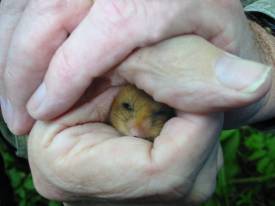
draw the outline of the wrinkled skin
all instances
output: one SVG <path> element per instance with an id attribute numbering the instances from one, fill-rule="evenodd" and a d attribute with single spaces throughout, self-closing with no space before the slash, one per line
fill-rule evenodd
<path id="1" fill-rule="evenodd" d="M 110 126 L 103 123 L 107 118 L 111 103 L 117 91 L 117 88 L 111 88 L 95 98 L 58 119 L 50 122 L 37 122 L 32 130 L 29 141 L 29 160 L 36 188 L 45 197 L 69 202 L 75 200 L 95 197 L 100 198 L 107 198 L 111 201 L 132 198 L 138 198 L 150 197 L 147 201 L 160 202 L 164 200 L 185 201 L 196 203 L 203 201 L 214 191 L 216 175 L 222 164 L 222 156 L 217 134 L 219 134 L 222 124 L 222 115 L 197 115 L 185 114 L 179 111 L 177 117 L 173 118 L 166 123 L 161 133 L 153 143 L 139 138 L 125 136 L 121 137 L 117 131 Z"/>
<path id="2" fill-rule="evenodd" d="M 192 98 L 188 85 L 195 77 L 201 80 L 194 83 L 205 87 L 208 80 L 213 79 L 211 87 L 214 91 L 223 86 L 218 80 L 212 66 L 223 56 L 227 54 L 204 40 L 196 36 L 187 36 L 166 41 L 150 48 L 144 48 L 130 56 L 126 61 L 111 72 L 93 83 L 81 100 L 74 108 L 64 115 L 52 121 L 38 121 L 32 130 L 29 141 L 29 159 L 36 189 L 47 198 L 64 201 L 71 205 L 94 205 L 98 198 L 107 198 L 101 201 L 113 204 L 130 198 L 133 203 L 152 202 L 167 205 L 182 203 L 197 204 L 207 199 L 215 189 L 215 179 L 218 171 L 222 164 L 222 154 L 218 138 L 223 125 L 223 113 L 203 114 L 193 114 L 184 112 L 184 107 L 188 102 L 181 105 L 180 101 L 187 101 L 180 95 L 170 95 L 174 90 L 177 94 L 179 89 L 187 92 L 186 96 Z M 104 123 L 107 119 L 111 104 L 119 89 L 119 85 L 125 83 L 125 79 L 144 89 L 156 99 L 177 109 L 177 116 L 169 120 L 164 126 L 160 134 L 153 143 L 142 139 L 127 136 L 121 137 L 117 131 Z M 236 98 L 245 105 L 256 101 L 264 95 L 270 88 L 270 76 L 266 67 L 257 63 L 240 60 L 244 64 L 267 72 L 263 80 L 252 91 L 224 88 L 225 93 L 216 95 L 224 95 L 223 99 L 232 99 Z M 205 104 L 205 109 L 211 110 L 211 104 Z M 167 57 L 165 63 L 160 62 L 163 56 Z M 163 83 L 159 85 L 154 79 L 159 79 Z M 181 77 L 187 78 L 180 82 Z M 192 68 L 200 68 L 203 70 L 196 70 Z M 168 72 L 168 67 L 173 73 Z M 194 46 L 190 49 L 190 44 Z M 177 44 L 177 49 L 173 46 Z M 172 85 L 170 81 L 174 80 Z"/>
<path id="3" fill-rule="evenodd" d="M 216 1 L 212 0 L 172 1 L 155 0 L 151 1 L 141 0 L 97 0 L 93 6 L 90 0 L 71 0 L 67 1 L 55 0 L 46 1 L 42 0 L 2 0 L 0 11 L 0 79 L 1 107 L 5 120 L 12 131 L 17 134 L 28 133 L 35 119 L 51 120 L 67 111 L 82 95 L 92 81 L 122 61 L 137 48 L 147 46 L 175 36 L 192 33 L 201 36 L 218 47 L 242 57 L 261 62 L 260 50 L 254 48 L 255 42 L 240 4 L 238 0 L 228 0 Z M 150 75 L 143 89 L 140 78 L 147 76 L 139 73 L 135 79 L 125 71 L 125 65 L 117 70 L 122 77 L 134 83 L 156 98 L 178 109 L 178 117 L 169 121 L 152 149 L 149 143 L 128 137 L 120 139 L 112 128 L 99 123 L 78 125 L 82 121 L 95 120 L 100 122 L 104 120 L 112 97 L 110 89 L 104 92 L 108 100 L 89 98 L 91 108 L 101 107 L 100 113 L 91 111 L 91 116 L 87 117 L 88 112 L 84 112 L 83 117 L 77 116 L 86 108 L 80 107 L 69 115 L 65 115 L 58 119 L 45 122 L 38 121 L 31 133 L 29 145 L 29 157 L 36 188 L 46 197 L 64 201 L 80 200 L 84 197 L 89 200 L 95 197 L 124 198 L 159 194 L 154 199 L 179 198 L 183 201 L 198 202 L 205 200 L 214 190 L 215 178 L 221 163 L 217 137 L 222 126 L 222 114 L 208 116 L 182 113 L 204 108 L 204 113 L 243 106 L 259 100 L 270 88 L 270 81 L 268 70 L 259 64 L 241 61 L 234 61 L 245 80 L 245 84 L 232 84 L 235 75 L 228 75 L 215 69 L 214 65 L 218 62 L 220 51 L 211 57 L 203 45 L 198 47 L 204 51 L 198 57 L 192 56 L 194 61 L 177 68 L 175 77 L 183 75 L 188 83 L 197 78 L 192 73 L 199 75 L 203 87 L 197 87 L 198 84 L 185 84 L 181 81 L 175 81 L 186 97 L 192 94 L 188 102 L 182 100 L 181 94 L 176 102 L 168 102 L 170 89 L 157 91 L 159 84 L 149 84 Z M 109 150 L 124 154 L 123 158 L 112 160 L 115 156 Z M 181 62 L 173 61 L 173 54 L 170 61 L 171 65 L 166 65 L 164 69 L 170 68 Z M 129 61 L 134 66 L 139 58 L 133 54 Z M 255 114 L 254 108 L 245 119 L 244 123 Z M 153 74 L 160 77 L 153 66 Z M 225 84 L 219 84 L 220 78 L 225 80 Z M 141 186 L 145 186 L 149 189 L 137 190 Z M 232 63 L 225 70 L 231 71 Z M 272 98 L 270 94 L 264 105 Z M 209 62 L 202 65 L 192 63 Z M 86 145 L 98 143 L 90 148 Z M 267 108 L 266 114 L 273 115 Z M 189 58 L 191 54 L 181 53 Z M 114 78 L 110 85 L 116 85 Z M 211 94 L 222 95 L 213 98 Z M 223 101 L 225 96 L 231 101 Z M 144 69 L 144 74 L 151 73 Z M 84 139 L 85 133 L 90 138 Z M 204 55 L 211 58 L 203 59 Z M 182 101 L 183 105 L 175 104 Z M 191 102 L 196 103 L 190 108 Z M 173 135 L 176 130 L 178 137 Z M 160 179 L 165 182 L 158 184 Z M 182 51 L 188 51 L 183 46 Z M 95 105 L 96 100 L 101 103 Z M 153 60 L 159 62 L 159 58 Z"/>
<path id="4" fill-rule="evenodd" d="M 2 0 L 0 8 L 0 83 L 1 107 L 4 118 L 12 132 L 19 134 L 28 133 L 34 121 L 33 118 L 47 120 L 54 118 L 67 111 L 81 96 L 94 79 L 119 63 L 136 48 L 147 46 L 175 36 L 192 33 L 201 36 L 220 48 L 239 56 L 261 62 L 262 60 L 246 18 L 239 0 L 176 0 L 172 1 L 164 0 L 98 0 L 94 3 L 90 0 L 52 0 L 48 1 L 40 0 Z M 212 102 L 218 108 L 231 106 L 222 100 L 220 103 Z M 28 102 L 28 112 L 26 107 Z"/>
<path id="5" fill-rule="evenodd" d="M 210 44 L 200 37 L 191 35 L 186 35 L 183 37 L 179 37 L 162 42 L 152 47 L 148 47 L 137 51 L 122 63 L 118 68 L 119 74 L 129 82 L 144 90 L 157 101 L 165 103 L 175 108 L 190 112 L 199 113 L 223 111 L 228 111 L 225 116 L 225 128 L 235 128 L 245 124 L 256 122 L 271 118 L 275 115 L 274 105 L 275 97 L 275 85 L 270 83 L 274 78 L 273 67 L 242 59 L 227 53 Z"/>

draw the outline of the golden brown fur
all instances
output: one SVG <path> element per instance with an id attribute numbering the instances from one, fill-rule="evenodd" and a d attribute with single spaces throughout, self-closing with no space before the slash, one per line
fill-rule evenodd
<path id="1" fill-rule="evenodd" d="M 110 113 L 110 122 L 121 134 L 126 135 L 139 137 L 144 138 L 151 140 L 158 136 L 165 122 L 169 119 L 175 114 L 174 110 L 167 106 L 163 104 L 154 101 L 151 97 L 141 90 L 132 85 L 123 86 L 117 96 L 113 102 L 112 107 Z"/>

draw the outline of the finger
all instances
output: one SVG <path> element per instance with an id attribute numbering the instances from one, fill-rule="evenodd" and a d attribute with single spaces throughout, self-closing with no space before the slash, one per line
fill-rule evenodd
<path id="1" fill-rule="evenodd" d="M 40 194 L 50 199 L 67 200 L 75 199 L 82 192 L 75 191 L 73 197 L 65 191 L 74 190 L 69 186 L 68 188 L 60 182 L 68 181 L 67 176 L 60 173 L 63 168 L 57 165 L 59 161 L 62 165 L 63 160 L 67 159 L 72 162 L 71 166 L 81 164 L 83 164 L 83 172 L 87 172 L 84 165 L 91 165 L 83 162 L 86 158 L 83 159 L 80 154 L 85 150 L 88 151 L 94 146 L 111 138 L 115 138 L 119 136 L 117 132 L 112 128 L 103 124 L 97 123 L 93 124 L 93 122 L 102 122 L 107 120 L 109 109 L 111 106 L 112 102 L 118 91 L 118 89 L 110 89 L 105 91 L 104 94 L 96 95 L 94 93 L 100 93 L 101 88 L 94 84 L 87 92 L 80 103 L 79 107 L 51 122 L 43 122 L 37 121 L 29 136 L 28 147 L 28 158 L 32 172 L 36 189 L 37 189 Z M 68 178 L 74 181 L 82 181 L 80 177 L 85 175 L 77 174 L 76 178 Z M 56 181 L 55 178 L 60 175 L 66 179 L 60 181 Z M 74 173 L 74 169 L 70 169 L 68 170 Z M 49 167 L 44 167 L 49 163 Z M 38 137 L 42 137 L 40 141 Z M 41 158 L 46 160 L 41 161 Z M 94 176 L 91 173 L 91 178 Z M 70 165 L 63 165 L 66 167 Z M 86 180 L 89 182 L 90 178 Z M 53 162 L 53 158 L 56 160 Z"/>
<path id="2" fill-rule="evenodd" d="M 3 79 L 4 69 L 5 65 L 6 65 L 8 50 L 13 33 L 18 22 L 27 4 L 28 0 L 23 0 L 19 2 L 14 0 L 3 0 L 0 4 L 0 43 L 1 47 L 0 54 L 0 104 L 3 111 L 4 103 L 2 98 L 4 91 Z M 6 119 L 5 116 L 4 114 L 4 119 Z"/>
<path id="3" fill-rule="evenodd" d="M 7 63 L 4 76 L 5 90 L 5 100 L 9 113 L 5 115 L 9 127 L 14 133 L 21 134 L 27 132 L 32 124 L 33 121 L 26 111 L 26 104 L 31 95 L 41 82 L 51 59 L 55 51 L 67 37 L 73 28 L 80 22 L 91 6 L 91 1 L 87 0 L 80 0 L 78 1 L 31 1 L 25 11 L 17 27 L 10 46 Z M 20 88 L 20 92 L 18 92 L 18 88 Z"/>
<path id="4" fill-rule="evenodd" d="M 189 191 L 193 184 L 194 179 L 197 175 L 204 164 L 207 160 L 215 146 L 222 127 L 222 114 L 214 114 L 209 116 L 203 115 L 191 115 L 178 112 L 179 119 L 175 118 L 168 121 L 161 132 L 159 137 L 155 140 L 153 148 L 151 152 L 151 159 L 153 164 L 153 168 L 160 170 L 165 167 L 163 174 L 159 175 L 157 181 L 172 176 L 170 181 L 174 181 L 175 186 L 180 180 L 185 183 L 172 188 L 176 197 L 182 197 Z"/>
<path id="5" fill-rule="evenodd" d="M 100 1 L 96 1 L 90 13 L 72 34 L 57 52 L 52 61 L 43 83 L 40 86 L 28 104 L 28 110 L 32 116 L 38 119 L 49 119 L 62 113 L 74 104 L 94 78 L 104 73 L 114 64 L 119 61 L 132 50 L 134 46 L 132 41 L 124 41 L 126 36 L 125 31 L 119 32 L 119 28 L 116 28 L 115 24 L 111 22 L 110 18 L 119 18 L 117 13 L 106 1 L 105 7 L 101 5 Z"/>
<path id="6" fill-rule="evenodd" d="M 14 0 L 3 0 L 0 4 L 0 43 L 1 47 L 0 54 L 0 72 L 1 84 L 2 82 L 2 73 L 4 70 L 4 68 L 6 61 L 8 49 L 14 30 L 25 8 L 28 1 L 29 0 L 23 0 L 19 2 L 18 2 Z M 1 85 L 1 89 L 0 92 L 2 90 L 2 86 Z"/>
<path id="7" fill-rule="evenodd" d="M 192 21 L 188 18 L 187 23 L 183 25 L 182 20 L 188 17 L 189 9 L 193 9 L 194 5 L 192 3 L 180 1 L 173 1 L 173 3 L 166 1 L 141 1 L 138 3 L 132 1 L 97 0 L 89 14 L 81 24 L 72 34 L 57 52 L 52 61 L 44 81 L 28 103 L 28 110 L 33 117 L 37 119 L 51 119 L 63 113 L 75 103 L 94 78 L 102 74 L 120 62 L 136 48 L 148 45 L 170 37 L 195 31 L 198 33 L 202 33 L 205 38 L 211 38 L 221 32 L 218 26 L 214 26 L 207 30 L 203 33 L 196 30 L 201 24 L 195 25 L 191 24 Z M 220 21 L 216 17 L 212 16 L 208 19 L 215 21 L 215 25 L 222 25 Z M 173 11 L 171 15 L 166 11 L 171 9 Z M 152 19 L 161 19 L 161 21 L 152 21 Z"/>
<path id="8" fill-rule="evenodd" d="M 186 197 L 186 201 L 192 204 L 194 204 L 198 205 L 203 202 L 204 202 L 212 195 L 215 190 L 216 186 L 216 180 L 218 172 L 220 169 L 223 163 L 223 158 L 222 149 L 220 143 L 217 143 L 211 154 L 208 159 L 205 163 L 203 167 L 200 171 L 189 194 Z"/>
<path id="9" fill-rule="evenodd" d="M 137 51 L 133 54 L 118 67 L 120 75 L 141 89 L 145 90 L 148 93 L 157 101 L 165 103 L 182 111 L 195 112 L 203 112 L 222 111 L 222 110 L 240 107 L 250 104 L 258 100 L 266 94 L 271 85 L 271 68 L 255 62 L 247 61 L 231 55 L 215 47 L 200 37 L 189 35 L 190 36 L 179 37 L 165 41 L 154 46 L 142 49 Z"/>

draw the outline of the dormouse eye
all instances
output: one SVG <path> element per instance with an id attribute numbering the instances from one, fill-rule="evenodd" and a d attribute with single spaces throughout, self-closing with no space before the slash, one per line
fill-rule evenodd
<path id="1" fill-rule="evenodd" d="M 133 111 L 133 107 L 128 103 L 126 102 L 124 102 L 121 104 L 123 108 L 129 111 Z"/>

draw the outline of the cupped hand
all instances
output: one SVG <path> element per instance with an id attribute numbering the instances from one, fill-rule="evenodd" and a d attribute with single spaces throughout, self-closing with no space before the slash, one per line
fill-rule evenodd
<path id="1" fill-rule="evenodd" d="M 40 1 L 34 0 L 18 2 L 16 1 L 4 0 L 1 4 L 0 18 L 3 26 L 12 29 L 1 29 L 1 45 L 5 45 L 0 56 L 1 62 L 0 66 L 1 76 L 1 106 L 5 120 L 12 131 L 18 134 L 26 133 L 30 128 L 33 122 L 28 113 L 36 119 L 50 119 L 58 116 L 68 110 L 79 98 L 94 79 L 119 63 L 136 48 L 143 47 L 174 36 L 192 33 L 199 35 L 221 48 L 242 57 L 261 61 L 259 51 L 255 48 L 255 43 L 239 0 L 211 1 L 200 0 L 188 1 L 168 1 L 124 0 L 120 1 L 112 0 L 97 0 L 91 9 L 92 2 L 88 0 L 68 1 L 55 0 L 51 1 Z M 19 12 L 14 15 L 12 10 L 18 7 Z M 6 2 L 10 2 L 8 6 L 3 6 Z M 25 109 L 28 102 L 28 112 Z"/>
<path id="2" fill-rule="evenodd" d="M 272 102 L 274 99 L 274 86 L 271 88 L 272 74 L 272 67 L 270 66 L 246 60 L 228 53 L 214 46 L 199 36 L 191 35 L 187 35 L 164 41 L 156 45 L 138 50 L 126 59 L 122 64 L 118 66 L 118 72 L 123 78 L 145 91 L 157 101 L 167 104 L 182 111 L 197 113 L 224 111 L 228 111 L 225 116 L 226 123 L 225 127 L 237 127 L 241 125 L 269 118 L 275 115 Z"/>
<path id="3" fill-rule="evenodd" d="M 218 138 L 222 125 L 222 114 L 204 115 L 185 114 L 177 110 L 177 116 L 169 120 L 153 143 L 143 139 L 129 136 L 122 136 L 113 128 L 106 123 L 110 106 L 119 88 L 111 87 L 98 93 L 99 87 L 95 85 L 86 92 L 82 100 L 73 110 L 56 120 L 43 122 L 39 121 L 35 124 L 29 137 L 28 146 L 28 155 L 35 186 L 39 193 L 48 198 L 68 202 L 72 205 L 90 205 L 103 204 L 103 202 L 111 202 L 118 205 L 128 202 L 139 204 L 143 203 L 163 205 L 181 202 L 200 203 L 209 197 L 215 189 L 215 179 L 223 160 Z M 107 81 L 103 81 L 105 86 Z"/>
<path id="4" fill-rule="evenodd" d="M 74 205 L 78 205 L 98 202 L 113 201 L 119 204 L 126 200 L 128 202 L 162 202 L 166 200 L 173 201 L 176 205 L 180 201 L 195 204 L 203 201 L 211 195 L 215 187 L 215 179 L 222 162 L 222 155 L 218 139 L 223 123 L 222 114 L 192 114 L 184 112 L 184 105 L 189 106 L 189 111 L 195 111 L 185 98 L 192 100 L 195 107 L 215 111 L 215 107 L 219 105 L 233 106 L 249 104 L 259 99 L 267 92 L 270 87 L 269 69 L 260 64 L 242 60 L 235 57 L 229 57 L 245 66 L 233 71 L 245 71 L 249 67 L 253 80 L 253 71 L 261 77 L 257 84 L 251 88 L 250 83 L 241 81 L 237 84 L 230 85 L 233 75 L 223 84 L 217 77 L 214 66 L 217 59 L 229 55 L 197 36 L 187 36 L 169 40 L 149 48 L 144 48 L 134 53 L 123 63 L 100 79 L 95 81 L 75 107 L 63 116 L 55 120 L 49 121 L 38 121 L 32 130 L 29 141 L 29 158 L 35 185 L 38 191 L 47 198 L 70 202 Z M 143 89 L 156 99 L 177 108 L 177 116 L 169 120 L 153 143 L 142 139 L 126 136 L 122 137 L 110 126 L 105 124 L 108 118 L 108 113 L 112 102 L 119 89 L 118 85 L 125 83 L 125 79 Z M 217 100 L 215 96 L 221 96 L 224 101 L 210 106 Z M 196 102 L 196 96 L 202 102 Z M 208 104 L 203 105 L 204 101 Z"/>

